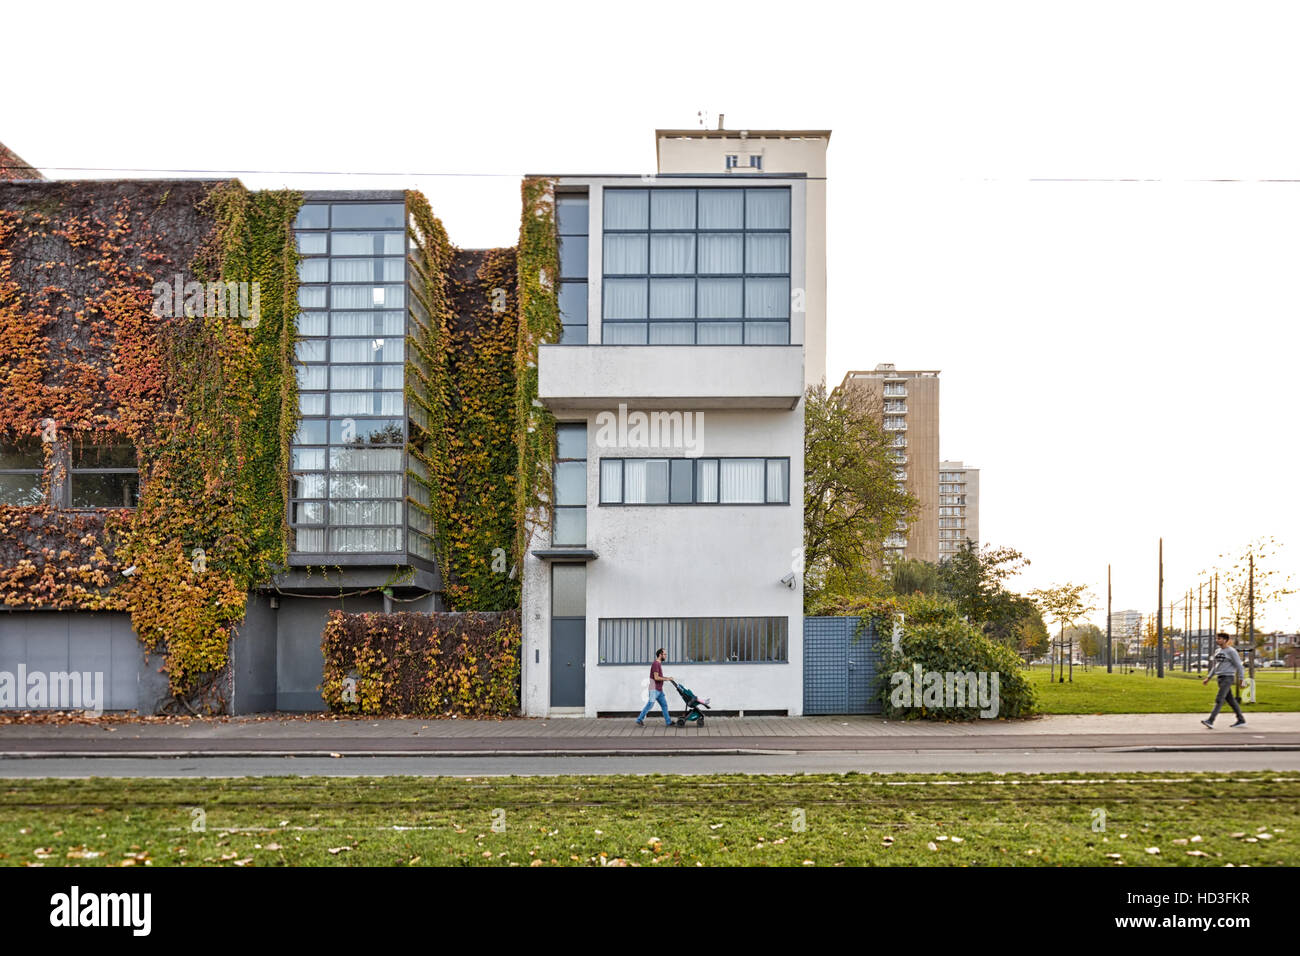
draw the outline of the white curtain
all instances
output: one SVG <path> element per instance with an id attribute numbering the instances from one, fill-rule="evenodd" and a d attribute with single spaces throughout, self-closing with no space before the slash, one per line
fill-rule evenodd
<path id="1" fill-rule="evenodd" d="M 737 344 L 742 344 L 742 329 L 740 323 L 710 323 L 700 322 L 698 326 L 698 344 L 704 345 Z"/>
<path id="2" fill-rule="evenodd" d="M 326 388 L 327 366 L 309 367 L 300 367 L 296 369 L 298 378 L 299 388 L 303 390 L 317 390 Z"/>
<path id="3" fill-rule="evenodd" d="M 745 280 L 745 317 L 750 318 L 787 318 L 789 314 L 789 280 L 784 278 L 775 279 L 760 278 Z"/>
<path id="4" fill-rule="evenodd" d="M 374 255 L 378 253 L 389 255 L 400 255 L 404 253 L 402 233 L 334 232 L 331 237 L 333 255 Z M 376 240 L 380 248 L 376 251 Z"/>
<path id="5" fill-rule="evenodd" d="M 652 279 L 650 283 L 650 318 L 693 318 L 695 313 L 695 279 Z"/>
<path id="6" fill-rule="evenodd" d="M 325 362 L 325 342 L 322 338 L 313 340 L 300 340 L 295 345 L 296 360 L 301 363 L 316 362 Z"/>
<path id="7" fill-rule="evenodd" d="M 719 464 L 717 460 L 707 459 L 697 461 L 697 500 L 702 503 L 716 503 L 718 499 L 718 480 Z"/>
<path id="8" fill-rule="evenodd" d="M 332 307 L 336 309 L 367 309 L 379 307 L 400 308 L 405 304 L 404 285 L 373 286 L 369 285 L 361 286 L 332 286 Z"/>
<path id="9" fill-rule="evenodd" d="M 702 278 L 698 280 L 698 317 L 703 318 L 740 318 L 742 314 L 742 279 L 706 279 Z"/>
<path id="10" fill-rule="evenodd" d="M 300 286 L 298 290 L 298 301 L 301 308 L 326 308 L 326 288 L 322 286 L 315 287 L 305 286 Z"/>
<path id="11" fill-rule="evenodd" d="M 646 323 L 619 323 L 609 322 L 602 325 L 602 344 L 609 345 L 646 345 Z"/>
<path id="12" fill-rule="evenodd" d="M 721 188 L 719 189 L 703 189 L 699 191 L 699 229 L 740 229 L 743 225 L 743 198 L 741 189 Z"/>
<path id="13" fill-rule="evenodd" d="M 405 260 L 401 258 L 387 258 L 383 259 L 331 259 L 331 278 L 333 282 L 400 282 L 405 280 Z"/>
<path id="14" fill-rule="evenodd" d="M 787 501 L 788 477 L 788 461 L 782 460 L 768 460 L 766 464 L 767 474 L 767 502 L 780 502 Z"/>
<path id="15" fill-rule="evenodd" d="M 403 520 L 403 502 L 394 500 L 386 501 L 360 501 L 332 502 L 329 506 L 329 524 L 336 526 L 379 525 L 400 525 Z"/>
<path id="16" fill-rule="evenodd" d="M 646 318 L 647 298 L 646 279 L 606 279 L 603 283 L 603 317 L 609 319 L 642 319 Z"/>
<path id="17" fill-rule="evenodd" d="M 651 192 L 651 227 L 656 230 L 669 229 L 695 229 L 695 189 L 656 189 Z"/>
<path id="18" fill-rule="evenodd" d="M 330 467 L 332 471 L 347 472 L 387 471 L 399 472 L 402 466 L 402 449 L 381 449 L 348 447 L 346 448 L 331 448 L 330 453 Z"/>
<path id="19" fill-rule="evenodd" d="M 336 416 L 345 415 L 400 415 L 403 408 L 403 392 L 364 392 L 336 392 L 331 395 L 331 414 Z"/>
<path id="20" fill-rule="evenodd" d="M 295 534 L 295 550 L 304 553 L 323 553 L 325 549 L 325 531 L 321 529 L 314 530 L 296 529 Z"/>
<path id="21" fill-rule="evenodd" d="M 403 492 L 403 475 L 394 473 L 357 473 L 331 476 L 330 480 L 329 495 L 330 499 L 371 498 L 388 498 L 401 497 Z M 413 488 L 420 487 L 413 483 Z"/>
<path id="22" fill-rule="evenodd" d="M 745 326 L 744 344 L 757 345 L 788 344 L 789 332 L 789 323 L 781 322 L 772 323 L 764 322 L 747 322 Z"/>
<path id="23" fill-rule="evenodd" d="M 403 368 L 399 366 L 382 366 L 376 367 L 361 365 L 340 365 L 330 368 L 330 388 L 336 390 L 366 390 L 376 388 L 391 390 L 401 389 L 403 385 Z M 314 387 L 320 388 L 324 387 L 323 383 Z M 376 386 L 376 374 L 380 383 Z"/>
<path id="24" fill-rule="evenodd" d="M 331 334 L 337 336 L 400 336 L 404 334 L 402 312 L 331 312 Z"/>
<path id="25" fill-rule="evenodd" d="M 764 503 L 765 471 L 763 459 L 729 459 L 721 461 L 720 474 L 720 501 L 725 504 L 740 503 Z"/>
<path id="26" fill-rule="evenodd" d="M 291 467 L 293 471 L 323 470 L 325 466 L 325 449 L 308 449 L 296 448 L 291 451 Z"/>
<path id="27" fill-rule="evenodd" d="M 769 189 L 746 189 L 746 218 L 745 225 L 747 229 L 775 229 L 790 228 L 790 194 L 787 188 L 771 188 Z"/>
<path id="28" fill-rule="evenodd" d="M 649 328 L 649 337 L 648 344 L 655 345 L 671 345 L 694 344 L 694 324 L 689 322 L 667 322 L 663 323 L 652 323 Z"/>
<path id="29" fill-rule="evenodd" d="M 329 549 L 331 553 L 354 553 L 395 552 L 402 549 L 402 533 L 400 528 L 383 528 L 379 529 L 331 529 L 329 533 Z"/>
<path id="30" fill-rule="evenodd" d="M 644 504 L 646 500 L 647 474 L 647 463 L 645 459 L 624 461 L 625 474 L 624 478 L 625 496 L 625 504 Z"/>
<path id="31" fill-rule="evenodd" d="M 600 490 L 602 503 L 617 504 L 622 503 L 622 474 L 623 462 L 618 459 L 602 459 L 600 465 Z"/>
<path id="32" fill-rule="evenodd" d="M 648 191 L 640 189 L 606 189 L 603 194 L 604 198 L 604 225 L 606 229 L 646 229 L 648 225 Z"/>
<path id="33" fill-rule="evenodd" d="M 323 393 L 314 394 L 300 393 L 299 396 L 300 410 L 300 414 L 308 416 L 325 414 L 325 397 Z"/>
<path id="34" fill-rule="evenodd" d="M 606 275 L 641 275 L 647 273 L 647 236 L 643 234 L 607 234 L 604 238 L 604 257 L 603 270 Z"/>
<path id="35" fill-rule="evenodd" d="M 321 312 L 300 312 L 296 320 L 298 335 L 303 336 L 322 336 L 327 334 L 327 313 Z"/>
<path id="36" fill-rule="evenodd" d="M 746 252 L 747 258 L 746 271 L 751 274 L 789 274 L 789 259 L 790 239 L 787 234 L 751 234 L 746 236 Z"/>
<path id="37" fill-rule="evenodd" d="M 706 234 L 700 234 L 699 274 L 738 274 L 743 272 L 743 248 L 742 237 L 738 234 Z"/>
<path id="38" fill-rule="evenodd" d="M 666 233 L 652 235 L 651 240 L 651 272 L 655 274 L 670 274 L 674 275 L 693 274 L 695 270 L 695 235 L 690 233 L 684 234 Z"/>
<path id="39" fill-rule="evenodd" d="M 298 267 L 298 277 L 300 282 L 307 283 L 321 283 L 329 281 L 329 271 L 328 260 L 322 259 L 306 259 L 299 262 Z"/>

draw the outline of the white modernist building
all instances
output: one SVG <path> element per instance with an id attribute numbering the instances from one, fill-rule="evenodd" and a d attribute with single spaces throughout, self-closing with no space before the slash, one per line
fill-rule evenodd
<path id="1" fill-rule="evenodd" d="M 803 693 L 802 639 L 803 397 L 806 385 L 823 379 L 825 364 L 825 156 L 829 131 L 659 130 L 656 176 L 561 176 L 554 180 L 560 251 L 559 297 L 564 330 L 561 342 L 539 348 L 539 398 L 557 417 L 555 492 L 550 526 L 535 532 L 523 565 L 523 710 L 534 716 L 632 714 L 646 701 L 649 664 L 660 646 L 668 651 L 666 670 L 724 712 L 801 714 Z M 670 707 L 681 703 L 668 687 Z"/>

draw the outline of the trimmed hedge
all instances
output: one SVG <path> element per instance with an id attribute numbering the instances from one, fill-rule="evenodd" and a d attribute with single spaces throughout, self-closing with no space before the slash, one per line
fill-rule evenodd
<path id="1" fill-rule="evenodd" d="M 396 716 L 512 716 L 519 711 L 521 634 L 519 611 L 500 612 L 352 614 L 332 610 L 321 638 L 325 663 L 321 694 L 332 712 Z"/>

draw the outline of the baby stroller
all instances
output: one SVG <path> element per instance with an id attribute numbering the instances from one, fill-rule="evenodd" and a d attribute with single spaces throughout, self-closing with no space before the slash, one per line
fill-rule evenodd
<path id="1" fill-rule="evenodd" d="M 686 707 L 686 712 L 675 721 L 678 727 L 686 726 L 688 722 L 695 722 L 699 727 L 704 725 L 704 717 L 699 708 L 710 708 L 710 702 L 698 697 L 689 689 L 679 684 L 675 681 L 671 681 Z"/>

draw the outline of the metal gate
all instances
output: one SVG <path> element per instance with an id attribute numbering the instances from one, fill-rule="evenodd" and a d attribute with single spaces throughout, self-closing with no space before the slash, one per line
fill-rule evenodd
<path id="1" fill-rule="evenodd" d="M 874 632 L 869 625 L 859 631 L 860 619 L 856 617 L 804 617 L 804 694 L 803 713 L 807 715 L 828 714 L 869 714 L 882 712 L 881 702 L 876 698 L 879 655 Z"/>

